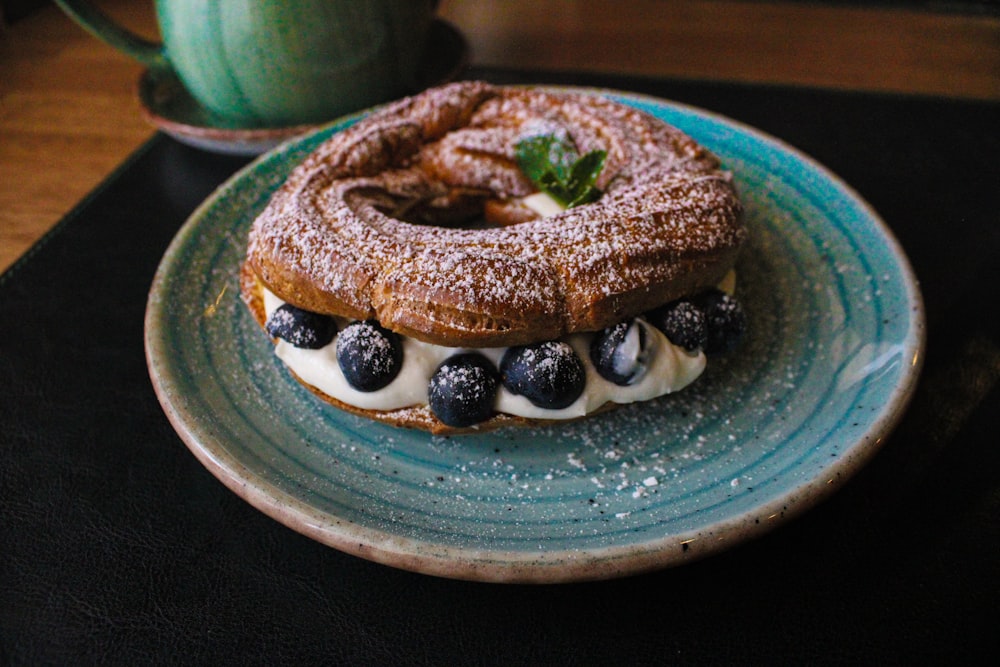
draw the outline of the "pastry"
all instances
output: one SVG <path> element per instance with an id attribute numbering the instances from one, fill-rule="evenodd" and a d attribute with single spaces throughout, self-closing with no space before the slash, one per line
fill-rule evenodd
<path id="1" fill-rule="evenodd" d="M 745 318 L 733 296 L 715 289 L 731 271 L 746 235 L 738 196 L 716 157 L 678 130 L 645 113 L 595 94 L 461 82 L 430 90 L 379 109 L 323 143 L 294 170 L 252 225 L 241 281 L 243 297 L 293 373 L 322 398 L 345 409 L 394 424 L 442 433 L 579 417 L 621 403 L 647 399 L 679 388 L 700 374 L 712 334 L 716 350 L 733 344 L 745 326 Z"/>

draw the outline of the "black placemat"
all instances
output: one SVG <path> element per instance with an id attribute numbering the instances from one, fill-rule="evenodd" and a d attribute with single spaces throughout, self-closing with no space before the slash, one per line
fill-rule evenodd
<path id="1" fill-rule="evenodd" d="M 501 82 L 573 83 L 640 91 L 707 108 L 771 132 L 830 167 L 871 202 L 897 234 L 921 279 L 927 307 L 930 341 L 923 378 L 907 416 L 874 461 L 831 500 L 763 538 L 693 565 L 620 581 L 540 587 L 472 584 L 399 571 L 341 554 L 286 529 L 241 501 L 198 464 L 169 426 L 150 387 L 143 354 L 142 327 L 146 293 L 160 257 L 174 233 L 196 206 L 245 161 L 206 154 L 156 135 L 0 280 L 0 664 L 313 664 L 574 664 L 757 663 L 966 664 L 999 648 L 992 617 L 1000 591 L 1000 447 L 1000 349 L 996 289 L 1000 275 L 996 104 L 907 97 L 585 75 L 476 70 L 468 74 Z"/>

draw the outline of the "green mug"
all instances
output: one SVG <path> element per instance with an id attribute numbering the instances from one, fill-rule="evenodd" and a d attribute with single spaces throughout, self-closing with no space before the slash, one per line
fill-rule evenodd
<path id="1" fill-rule="evenodd" d="M 273 127 L 320 122 L 416 91 L 421 57 L 438 0 L 156 0 L 157 19 L 162 43 L 150 42 L 120 27 L 84 0 L 56 0 L 57 4 L 78 23 L 102 40 L 141 62 L 156 73 L 172 72 L 199 104 L 220 117 L 246 127 Z"/>

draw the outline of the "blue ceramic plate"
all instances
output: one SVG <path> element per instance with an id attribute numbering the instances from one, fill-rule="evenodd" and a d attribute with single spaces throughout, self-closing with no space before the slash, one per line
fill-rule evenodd
<path id="1" fill-rule="evenodd" d="M 913 391 L 923 356 L 924 330 L 921 296 L 905 256 L 876 213 L 836 176 L 781 142 L 726 118 L 649 97 L 606 92 L 679 127 L 716 152 L 733 173 L 745 201 L 752 241 L 740 260 L 738 293 L 750 315 L 750 333 L 737 355 L 712 361 L 706 374 L 684 392 L 568 425 L 447 438 L 386 426 L 344 413 L 323 403 L 290 377 L 239 299 L 237 277 L 250 223 L 293 166 L 323 139 L 354 121 L 350 118 L 268 154 L 232 178 L 195 212 L 168 249 L 151 288 L 146 321 L 146 349 L 152 380 L 167 415 L 188 447 L 226 486 L 275 519 L 323 543 L 378 562 L 430 574 L 478 580 L 546 582 L 609 578 L 692 561 L 758 535 L 825 498 L 870 458 L 898 420 Z"/>

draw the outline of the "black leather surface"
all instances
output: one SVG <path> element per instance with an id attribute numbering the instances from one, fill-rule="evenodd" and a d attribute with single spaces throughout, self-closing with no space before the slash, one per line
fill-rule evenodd
<path id="1" fill-rule="evenodd" d="M 1000 592 L 1000 329 L 997 314 L 1000 257 L 998 104 L 590 76 L 474 71 L 495 80 L 602 85 L 651 93 L 718 111 L 776 135 L 830 167 L 870 201 L 897 234 L 923 283 L 930 341 L 924 375 L 907 416 L 874 461 L 841 491 L 817 508 L 763 538 L 693 565 L 620 581 L 540 587 L 477 584 L 432 578 L 372 564 L 319 545 L 262 515 L 224 488 L 190 454 L 164 418 L 149 383 L 141 344 L 145 297 L 160 256 L 182 221 L 243 161 L 204 154 L 157 135 L 0 280 L 0 664 L 615 664 L 968 664 L 998 653 L 995 613 Z"/>

